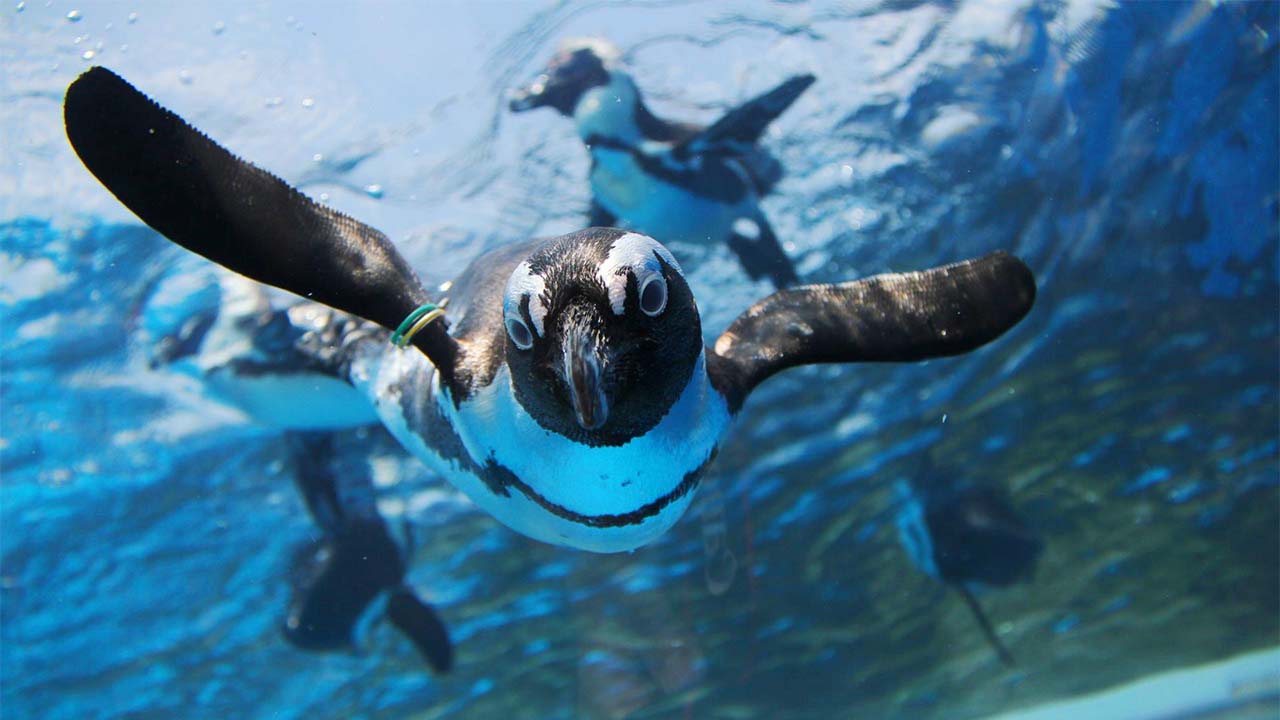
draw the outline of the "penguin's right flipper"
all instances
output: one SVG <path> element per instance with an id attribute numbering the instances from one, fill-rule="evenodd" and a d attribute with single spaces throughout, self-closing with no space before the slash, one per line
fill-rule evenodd
<path id="1" fill-rule="evenodd" d="M 427 294 L 412 269 L 381 232 L 316 203 L 270 173 L 240 159 L 103 67 L 91 67 L 69 86 L 64 103 L 64 119 L 69 142 L 89 170 L 130 210 L 172 241 L 238 273 L 394 329 L 414 310 L 427 302 Z M 457 347 L 443 322 L 433 322 L 412 340 L 440 369 L 451 377 Z"/>
<path id="2" fill-rule="evenodd" d="M 753 279 L 769 278 L 777 290 L 799 284 L 799 278 L 791 261 L 782 248 L 780 242 L 767 221 L 761 214 L 754 218 L 742 218 L 734 224 L 733 229 L 727 241 L 729 248 L 737 257 L 745 272 Z"/>
<path id="3" fill-rule="evenodd" d="M 707 370 L 712 383 L 726 398 L 735 413 L 752 389 L 767 378 L 787 368 L 806 364 L 868 362 L 907 362 L 960 354 L 976 349 L 1012 328 L 1031 310 L 1036 294 L 1035 278 L 1028 267 L 1012 255 L 1000 252 L 920 272 L 880 275 L 852 282 L 806 286 L 779 291 L 761 300 L 733 321 L 707 354 Z"/>
<path id="4" fill-rule="evenodd" d="M 444 624 L 434 610 L 423 602 L 406 587 L 401 586 L 390 591 L 385 614 L 392 624 L 412 642 L 422 656 L 436 673 L 447 673 L 453 665 L 453 647 Z"/>
<path id="5" fill-rule="evenodd" d="M 709 153 L 714 154 L 746 154 L 750 146 L 755 144 L 768 126 L 797 99 L 799 95 L 815 81 L 815 75 L 805 74 L 792 77 L 771 90 L 734 108 L 700 133 L 683 143 L 673 151 L 676 155 Z"/>

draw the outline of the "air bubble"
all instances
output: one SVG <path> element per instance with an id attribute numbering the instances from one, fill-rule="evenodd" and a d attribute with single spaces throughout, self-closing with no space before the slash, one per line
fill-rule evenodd
<path id="1" fill-rule="evenodd" d="M 77 10 L 73 10 L 67 13 L 66 18 L 69 22 L 79 22 L 82 18 L 81 13 Z"/>
<path id="2" fill-rule="evenodd" d="M 278 96 L 270 97 L 265 99 L 264 103 L 265 107 L 271 108 L 279 106 L 283 104 L 283 98 Z"/>
<path id="3" fill-rule="evenodd" d="M 225 31 L 226 27 L 225 23 L 220 20 L 215 22 L 213 26 L 212 31 L 214 35 L 221 35 Z"/>
<path id="4" fill-rule="evenodd" d="M 131 12 L 127 17 L 127 23 L 133 24 L 137 22 L 138 18 L 138 14 L 135 12 Z"/>
<path id="5" fill-rule="evenodd" d="M 323 155 L 320 153 L 315 153 L 312 157 L 313 161 L 318 163 L 323 161 Z"/>
<path id="6" fill-rule="evenodd" d="M 20 13 L 25 10 L 25 2 L 19 2 L 16 6 L 16 12 Z"/>
<path id="7" fill-rule="evenodd" d="M 365 187 L 366 194 L 371 197 L 377 199 L 382 199 L 384 192 L 383 187 L 379 184 L 371 184 Z"/>
<path id="8" fill-rule="evenodd" d="M 178 78 L 181 83 L 186 85 L 190 85 L 193 80 L 191 73 L 185 69 L 181 69 L 178 74 Z"/>
<path id="9" fill-rule="evenodd" d="M 82 59 L 88 61 L 93 59 L 96 54 L 94 50 L 86 50 L 81 54 Z"/>
<path id="10" fill-rule="evenodd" d="M 733 232 L 749 241 L 754 241 L 759 239 L 762 231 L 758 223 L 751 219 L 745 217 L 741 217 L 736 219 L 732 225 Z"/>
<path id="11" fill-rule="evenodd" d="M 309 109 L 313 108 L 315 104 L 315 99 L 308 97 L 302 100 L 301 103 L 303 107 Z"/>

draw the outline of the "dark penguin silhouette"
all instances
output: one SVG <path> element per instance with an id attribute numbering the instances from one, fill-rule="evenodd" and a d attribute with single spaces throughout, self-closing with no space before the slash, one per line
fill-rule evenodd
<path id="1" fill-rule="evenodd" d="M 1030 579 L 1044 543 L 1013 507 L 1004 493 L 991 485 L 964 482 L 948 487 L 939 482 L 923 484 L 924 491 L 905 483 L 899 487 L 905 503 L 898 520 L 902 538 L 913 560 L 922 570 L 953 588 L 967 604 L 989 642 L 1006 665 L 1015 665 L 1012 655 L 1000 641 L 970 586 L 974 584 L 1004 587 Z"/>
<path id="2" fill-rule="evenodd" d="M 364 468 L 341 468 L 341 459 L 334 450 L 335 432 L 301 430 L 377 422 L 377 417 L 352 387 L 332 378 L 332 344 L 348 332 L 352 319 L 315 303 L 301 303 L 285 310 L 273 310 L 263 286 L 235 275 L 210 272 L 199 289 L 174 292 L 161 285 L 144 308 L 142 321 L 148 365 L 196 377 L 208 394 L 249 412 L 258 423 L 288 430 L 284 436 L 293 460 L 296 484 L 322 536 L 299 546 L 292 559 L 289 579 L 293 593 L 282 629 L 287 640 L 300 648 L 316 651 L 349 651 L 357 649 L 359 629 L 382 617 L 407 636 L 435 671 L 446 672 L 452 664 L 452 648 L 442 621 L 403 582 L 412 549 L 407 531 L 403 550 L 392 537 L 376 506 L 375 493 Z M 291 386 L 303 388 L 310 401 L 301 406 L 278 402 Z"/>
<path id="3" fill-rule="evenodd" d="M 762 299 L 731 323 L 711 347 L 704 347 L 698 309 L 679 264 L 662 244 L 640 233 L 602 227 L 505 246 L 480 257 L 433 303 L 412 270 L 382 233 L 306 198 L 281 180 L 230 154 L 105 68 L 91 68 L 69 87 L 64 110 L 68 138 L 86 166 L 132 211 L 171 240 L 228 268 L 370 322 L 347 322 L 339 333 L 296 343 L 362 396 L 399 442 L 499 521 L 537 540 L 599 552 L 625 552 L 655 540 L 679 519 L 752 389 L 786 368 L 815 363 L 906 362 L 966 353 L 990 342 L 1018 323 L 1035 302 L 1035 279 L 1024 263 L 1002 252 L 933 269 L 782 290 Z M 300 390 L 277 401 L 301 409 L 316 399 Z M 418 323 L 409 336 L 387 331 Z M 397 336 L 414 349 L 387 342 Z"/>
<path id="4" fill-rule="evenodd" d="M 316 651 L 354 650 L 357 646 L 357 628 L 376 610 L 375 602 L 385 596 L 385 618 L 414 644 L 418 651 L 435 672 L 444 673 L 452 668 L 453 652 L 447 631 L 436 612 L 403 583 L 409 547 L 402 552 L 373 503 L 373 488 L 364 474 L 343 477 L 342 487 L 332 471 L 332 432 L 297 433 L 288 436 L 296 461 L 296 482 L 311 515 L 324 534 L 321 539 L 302 545 L 294 555 L 290 575 L 293 592 L 282 628 L 286 640 L 300 648 Z"/>
<path id="5" fill-rule="evenodd" d="M 708 127 L 663 120 L 648 110 L 633 79 L 616 64 L 617 50 L 600 38 L 569 42 L 531 85 L 514 93 L 509 106 L 514 113 L 548 106 L 573 119 L 592 159 L 590 182 L 593 197 L 589 225 L 632 229 L 670 243 L 706 244 L 725 241 L 751 278 L 769 278 L 777 288 L 794 285 L 800 280 L 758 204 L 782 176 L 781 164 L 757 144 L 765 129 L 814 81 L 814 75 L 796 75 L 771 90 L 736 107 Z"/>

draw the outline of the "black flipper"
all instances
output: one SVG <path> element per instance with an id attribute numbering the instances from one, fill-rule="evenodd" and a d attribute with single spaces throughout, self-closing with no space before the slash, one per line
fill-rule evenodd
<path id="1" fill-rule="evenodd" d="M 88 169 L 127 207 L 149 225 L 178 244 L 236 272 L 393 329 L 429 298 L 415 274 L 383 234 L 342 214 L 319 205 L 269 173 L 239 159 L 104 67 L 90 68 L 67 89 L 63 115 L 69 141 Z M 414 343 L 450 379 L 458 347 L 439 320 L 414 336 Z"/>
<path id="2" fill-rule="evenodd" d="M 401 586 L 391 591 L 386 610 L 386 616 L 415 646 L 421 655 L 437 673 L 447 673 L 453 665 L 453 649 L 446 628 L 434 610 L 418 598 L 407 587 Z"/>
<path id="3" fill-rule="evenodd" d="M 769 278 L 776 288 L 780 289 L 799 284 L 799 278 L 790 259 L 783 250 L 778 239 L 770 226 L 762 215 L 751 219 L 745 218 L 736 223 L 727 243 L 730 249 L 738 258 L 745 272 L 753 279 Z"/>
<path id="4" fill-rule="evenodd" d="M 970 590 L 962 583 L 952 583 L 952 585 L 964 600 L 973 614 L 989 643 L 996 652 L 1003 664 L 1013 668 L 1016 664 L 1012 655 L 999 639 L 981 606 Z"/>
<path id="5" fill-rule="evenodd" d="M 290 570 L 291 595 L 282 630 L 286 639 L 298 648 L 320 651 L 347 650 L 355 647 L 357 629 L 380 594 L 398 586 L 405 573 L 404 560 L 380 517 L 353 517 L 347 516 L 336 533 L 326 532 L 322 539 L 304 544 L 295 551 Z"/>
<path id="6" fill-rule="evenodd" d="M 336 454 L 333 432 L 295 432 L 286 437 L 294 457 L 295 481 L 310 513 L 323 532 L 322 539 L 301 544 L 293 553 L 289 575 L 291 594 L 282 630 L 285 638 L 296 647 L 318 651 L 348 650 L 355 647 L 359 628 L 379 595 L 401 585 L 406 569 L 403 556 L 374 505 L 372 482 L 367 475 L 347 475 Z"/>
<path id="7" fill-rule="evenodd" d="M 704 130 L 675 148 L 674 152 L 677 158 L 686 154 L 717 153 L 744 154 L 748 147 L 756 143 L 768 125 L 790 106 L 800 94 L 816 80 L 813 74 L 805 74 L 791 77 L 773 89 L 734 108 Z"/>
<path id="8" fill-rule="evenodd" d="M 1017 324 L 1031 309 L 1037 291 L 1033 274 L 1020 260 L 1001 251 L 987 256 L 921 272 L 881 275 L 854 282 L 808 286 L 775 292 L 738 317 L 717 341 L 707 358 L 707 369 L 714 386 L 728 399 L 731 411 L 737 411 L 751 390 L 765 379 L 786 368 L 805 364 L 864 362 L 904 362 L 960 354 L 984 345 Z"/>
<path id="9" fill-rule="evenodd" d="M 360 628 L 370 619 L 376 598 L 386 592 L 385 618 L 406 635 L 436 672 L 447 672 L 452 665 L 452 645 L 441 619 L 403 584 L 407 558 L 411 557 L 413 543 L 406 519 L 403 526 L 408 549 L 403 551 L 392 538 L 388 526 L 364 492 L 373 490 L 366 476 L 352 476 L 344 492 L 335 473 L 333 433 L 292 433 L 288 439 L 295 455 L 296 481 L 311 514 L 324 531 L 324 538 L 303 544 L 294 552 L 290 572 L 291 595 L 282 630 L 285 638 L 295 646 L 313 651 L 355 650 Z"/>
<path id="10" fill-rule="evenodd" d="M 617 223 L 617 219 L 615 215 L 601 205 L 593 198 L 589 207 L 587 227 L 615 227 Z"/>

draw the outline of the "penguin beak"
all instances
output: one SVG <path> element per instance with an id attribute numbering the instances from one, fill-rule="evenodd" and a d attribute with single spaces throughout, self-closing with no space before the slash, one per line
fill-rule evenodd
<path id="1" fill-rule="evenodd" d="M 589 324 L 578 319 L 570 319 L 566 324 L 562 348 L 563 354 L 561 373 L 569 392 L 572 407 L 577 421 L 584 430 L 596 430 L 603 426 L 608 419 L 609 403 L 605 389 L 608 364 L 607 354 L 590 331 Z"/>
<path id="2" fill-rule="evenodd" d="M 513 91 L 509 103 L 509 109 L 513 112 L 522 112 L 538 108 L 546 104 L 547 100 L 547 85 L 550 80 L 549 76 L 544 74 L 540 76 L 526 88 Z"/>

